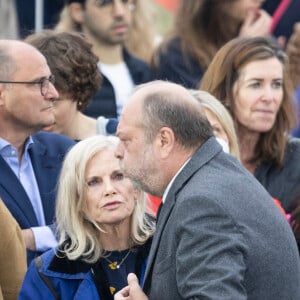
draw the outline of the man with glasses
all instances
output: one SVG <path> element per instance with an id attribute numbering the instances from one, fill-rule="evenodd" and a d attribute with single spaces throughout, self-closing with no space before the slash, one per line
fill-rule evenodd
<path id="1" fill-rule="evenodd" d="M 56 240 L 52 229 L 54 229 L 53 223 L 55 203 L 55 192 L 56 182 L 63 158 L 66 152 L 75 142 L 61 135 L 39 132 L 42 128 L 52 125 L 55 121 L 53 110 L 53 101 L 57 99 L 59 95 L 54 86 L 54 77 L 51 73 L 44 56 L 33 47 L 23 42 L 12 40 L 0 40 L 0 168 L 1 172 L 0 181 L 0 196 L 21 227 L 27 250 L 27 260 L 28 264 L 36 255 L 56 245 Z"/>
<path id="2" fill-rule="evenodd" d="M 140 0 L 66 0 L 68 12 L 74 25 L 73 30 L 81 30 L 87 38 L 93 45 L 93 50 L 99 59 L 99 68 L 103 76 L 103 82 L 101 87 L 92 100 L 85 112 L 88 115 L 95 118 L 101 115 L 110 118 L 114 118 L 119 117 L 124 104 L 131 93 L 135 85 L 147 82 L 151 80 L 151 71 L 147 64 L 133 56 L 125 49 L 124 44 L 132 27 L 133 14 L 136 13 L 135 7 Z M 67 16 L 62 13 L 62 18 L 58 26 L 62 29 L 64 21 L 63 16 Z"/>

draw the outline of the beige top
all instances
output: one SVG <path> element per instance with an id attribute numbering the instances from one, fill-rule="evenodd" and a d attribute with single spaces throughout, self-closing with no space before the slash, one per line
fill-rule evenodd
<path id="1" fill-rule="evenodd" d="M 0 200 L 0 300 L 4 299 L 7 300 L 16 300 L 27 268 L 25 243 L 19 226 L 1 199 Z"/>

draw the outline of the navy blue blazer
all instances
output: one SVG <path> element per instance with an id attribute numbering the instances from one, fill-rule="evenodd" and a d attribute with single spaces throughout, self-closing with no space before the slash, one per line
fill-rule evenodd
<path id="1" fill-rule="evenodd" d="M 63 159 L 67 151 L 76 142 L 62 135 L 44 132 L 40 132 L 32 135 L 34 143 L 29 152 L 39 189 L 45 217 L 45 221 L 47 225 L 53 224 L 55 212 L 55 206 L 56 186 Z M 11 169 L 0 154 L 0 168 L 1 172 L 0 181 L 0 196 L 22 229 L 38 226 L 38 222 L 31 203 L 22 185 Z M 40 253 L 27 250 L 27 259 L 28 263 L 36 256 Z"/>
<path id="2" fill-rule="evenodd" d="M 201 80 L 203 76 L 204 70 L 199 64 L 194 56 L 184 57 L 181 47 L 180 40 L 181 39 L 175 38 L 169 42 L 166 50 L 159 49 L 155 55 L 154 61 L 156 62 L 152 65 L 152 70 L 154 79 L 158 79 L 172 82 L 177 83 L 187 88 L 198 89 Z"/>
<path id="3" fill-rule="evenodd" d="M 101 116 L 108 118 L 117 118 L 117 107 L 114 89 L 110 81 L 102 74 L 103 78 L 102 84 L 84 112 L 87 115 L 94 118 Z M 133 81 L 135 85 L 137 85 L 151 81 L 153 78 L 152 73 L 148 64 L 143 61 L 132 55 L 124 48 L 123 53 L 124 61 L 127 66 Z"/>

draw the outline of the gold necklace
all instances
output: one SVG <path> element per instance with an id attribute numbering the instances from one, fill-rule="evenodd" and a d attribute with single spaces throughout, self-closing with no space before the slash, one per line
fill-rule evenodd
<path id="1" fill-rule="evenodd" d="M 101 257 L 106 260 L 109 264 L 110 265 L 108 265 L 111 270 L 119 269 L 124 262 L 127 258 L 129 255 L 131 251 L 131 249 L 129 249 L 127 253 L 120 262 L 119 264 L 117 261 L 112 262 L 111 260 L 104 256 Z"/>

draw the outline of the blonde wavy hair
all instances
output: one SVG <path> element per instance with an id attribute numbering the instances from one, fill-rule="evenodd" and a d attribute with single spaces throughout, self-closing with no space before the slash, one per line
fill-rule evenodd
<path id="1" fill-rule="evenodd" d="M 99 232 L 105 232 L 95 221 L 90 218 L 85 205 L 86 186 L 85 177 L 86 167 L 89 161 L 97 154 L 102 151 L 107 150 L 114 151 L 119 141 L 117 137 L 96 135 L 85 139 L 77 143 L 68 153 L 64 161 L 61 172 L 58 187 L 58 192 L 56 206 L 56 215 L 57 229 L 59 237 L 59 249 L 68 259 L 73 260 L 80 259 L 88 263 L 93 263 L 97 261 L 103 253 L 104 249 L 99 241 Z M 133 245 L 143 245 L 153 234 L 154 230 L 154 226 L 149 220 L 146 214 L 146 198 L 145 193 L 139 190 L 135 208 L 131 217 L 131 226 L 130 239 Z"/>
<path id="2" fill-rule="evenodd" d="M 191 95 L 205 108 L 209 110 L 213 114 L 214 114 L 220 123 L 227 135 L 229 140 L 229 145 L 230 153 L 238 159 L 240 159 L 237 134 L 236 133 L 233 120 L 230 114 L 224 105 L 216 98 L 209 93 L 204 91 L 198 90 L 190 90 Z"/>

